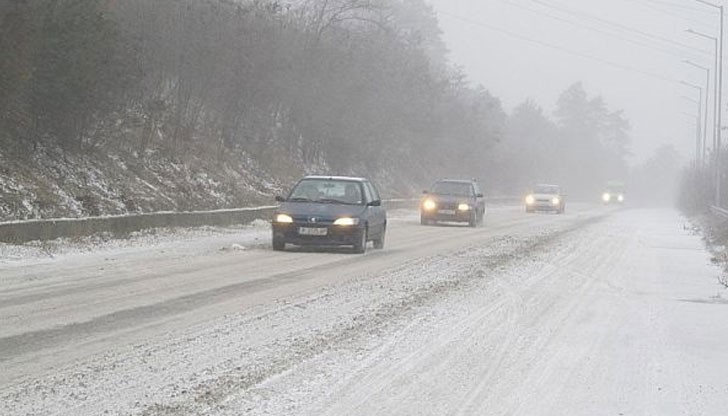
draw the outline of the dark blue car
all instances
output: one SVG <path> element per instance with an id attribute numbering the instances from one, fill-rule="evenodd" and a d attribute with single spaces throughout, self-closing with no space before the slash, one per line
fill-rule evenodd
<path id="1" fill-rule="evenodd" d="M 420 218 L 423 225 L 435 224 L 440 221 L 449 222 L 467 222 L 472 228 L 482 224 L 486 210 L 484 196 L 474 180 L 459 180 L 443 179 L 434 183 L 431 190 L 423 192 L 424 196 L 420 203 Z"/>
<path id="2" fill-rule="evenodd" d="M 368 241 L 372 241 L 375 249 L 382 249 L 384 245 L 387 222 L 386 212 L 378 192 L 374 185 L 368 179 L 349 177 L 307 176 L 300 180 L 286 198 L 280 197 L 276 198 L 281 204 L 274 214 L 272 226 L 272 244 L 274 250 L 284 250 L 287 244 L 302 246 L 352 246 L 355 253 L 365 253 Z"/>

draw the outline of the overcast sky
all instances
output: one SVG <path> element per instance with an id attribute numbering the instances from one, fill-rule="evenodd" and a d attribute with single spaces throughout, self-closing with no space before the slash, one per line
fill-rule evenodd
<path id="1" fill-rule="evenodd" d="M 530 97 L 551 112 L 560 93 L 575 81 L 582 81 L 589 95 L 601 95 L 613 110 L 624 109 L 632 125 L 634 164 L 648 158 L 656 148 L 663 144 L 673 144 L 687 159 L 693 156 L 695 145 L 695 120 L 688 113 L 697 114 L 697 106 L 684 97 L 697 100 L 698 91 L 680 84 L 684 81 L 704 86 L 706 72 L 682 63 L 685 58 L 707 67 L 714 67 L 713 42 L 687 33 L 688 28 L 717 36 L 717 11 L 692 0 L 429 0 L 437 13 L 453 62 L 462 67 L 472 81 L 483 85 L 502 100 L 507 111 Z"/>

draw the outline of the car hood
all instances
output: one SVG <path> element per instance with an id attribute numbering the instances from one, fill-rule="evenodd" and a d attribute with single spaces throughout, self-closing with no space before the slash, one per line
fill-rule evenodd
<path id="1" fill-rule="evenodd" d="M 424 199 L 431 199 L 437 202 L 448 202 L 452 203 L 467 202 L 472 202 L 473 199 L 471 197 L 465 196 L 443 195 L 429 194 L 424 197 Z"/>
<path id="2" fill-rule="evenodd" d="M 277 210 L 278 213 L 284 213 L 290 215 L 296 219 L 301 218 L 316 217 L 323 220 L 330 219 L 335 219 L 341 217 L 356 217 L 360 215 L 366 210 L 366 206 L 360 205 L 331 204 L 327 203 L 299 202 L 283 202 Z"/>
<path id="3" fill-rule="evenodd" d="M 554 194 L 548 194 L 536 193 L 531 195 L 536 199 L 551 199 L 555 197 L 562 198 L 560 195 Z"/>

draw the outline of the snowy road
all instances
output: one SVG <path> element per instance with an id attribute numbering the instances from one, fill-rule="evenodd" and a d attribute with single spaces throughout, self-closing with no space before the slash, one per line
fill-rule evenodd
<path id="1" fill-rule="evenodd" d="M 189 415 L 378 415 L 728 415 L 728 300 L 699 238 L 686 230 L 686 221 L 670 210 L 612 210 L 601 207 L 573 206 L 565 216 L 523 214 L 521 207 L 492 209 L 483 228 L 421 227 L 413 214 L 398 213 L 391 221 L 386 249 L 361 256 L 334 252 L 272 252 L 267 246 L 268 231 L 264 228 L 182 242 L 41 260 L 0 263 L 0 415 L 97 415 L 102 414 Z M 246 250 L 229 250 L 235 242 Z"/>

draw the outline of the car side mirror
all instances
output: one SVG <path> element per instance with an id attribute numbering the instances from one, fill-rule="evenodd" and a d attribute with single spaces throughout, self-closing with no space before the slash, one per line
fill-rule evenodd
<path id="1" fill-rule="evenodd" d="M 378 207 L 382 205 L 382 201 L 380 200 L 373 200 L 375 201 L 370 201 L 367 205 L 369 206 Z"/>
<path id="2" fill-rule="evenodd" d="M 283 197 L 278 195 L 279 196 L 275 196 L 275 201 L 280 202 L 284 202 L 287 200 Z"/>
<path id="3" fill-rule="evenodd" d="M 422 194 L 426 195 L 430 193 L 429 192 L 428 190 L 424 190 L 423 189 Z"/>
<path id="4" fill-rule="evenodd" d="M 477 194 L 476 195 L 477 198 L 482 198 L 484 197 L 483 193 L 479 193 Z"/>

